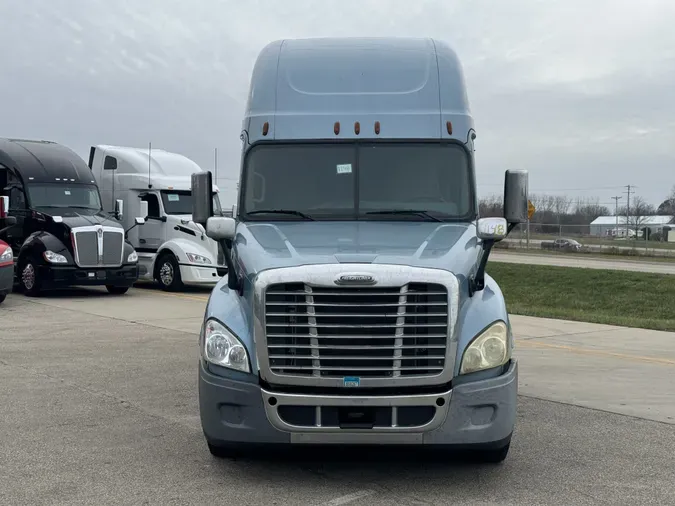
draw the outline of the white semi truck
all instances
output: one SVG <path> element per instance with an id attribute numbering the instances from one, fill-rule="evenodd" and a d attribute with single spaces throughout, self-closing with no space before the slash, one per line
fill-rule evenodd
<path id="1" fill-rule="evenodd" d="M 202 226 L 192 221 L 192 207 L 191 174 L 204 171 L 193 161 L 182 155 L 158 149 L 97 145 L 90 148 L 89 166 L 99 186 L 104 208 L 113 212 L 117 201 L 122 200 L 125 211 L 122 217 L 124 228 L 128 230 L 128 240 L 135 248 L 139 257 L 139 280 L 156 280 L 165 291 L 180 291 L 184 285 L 215 285 L 226 272 L 222 250 L 218 243 L 207 236 Z M 125 223 L 141 212 L 142 202 L 147 203 L 148 214 L 143 227 L 133 227 L 133 222 Z M 213 184 L 213 209 L 215 214 L 222 213 L 217 193 L 219 188 Z"/>

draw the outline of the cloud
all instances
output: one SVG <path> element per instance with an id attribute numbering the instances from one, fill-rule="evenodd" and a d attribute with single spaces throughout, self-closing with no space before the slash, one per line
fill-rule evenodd
<path id="1" fill-rule="evenodd" d="M 0 81 L 4 112 L 0 135 L 49 138 L 67 144 L 85 156 L 91 143 L 113 143 L 144 146 L 148 143 L 185 154 L 206 168 L 213 168 L 213 148 L 219 147 L 219 182 L 234 199 L 239 160 L 239 130 L 251 70 L 258 51 L 272 39 L 319 36 L 430 36 L 448 41 L 462 57 L 478 132 L 478 179 L 484 192 L 503 180 L 503 169 L 516 167 L 530 169 L 533 188 L 601 187 L 637 184 L 641 195 L 658 205 L 674 182 L 675 157 L 669 146 L 675 132 L 673 83 L 675 79 L 675 3 L 668 0 L 643 0 L 639 3 L 620 0 L 523 0 L 497 1 L 368 0 L 226 1 L 130 0 L 73 2 L 66 0 L 7 0 L 0 5 L 4 44 L 0 59 L 5 77 Z"/>

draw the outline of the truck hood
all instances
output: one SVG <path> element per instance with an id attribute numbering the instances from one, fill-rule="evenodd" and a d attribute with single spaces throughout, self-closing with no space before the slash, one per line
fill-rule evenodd
<path id="1" fill-rule="evenodd" d="M 313 264 L 332 263 L 367 263 L 408 265 L 422 267 L 439 268 L 453 272 L 460 278 L 466 277 L 476 264 L 480 248 L 476 235 L 475 223 L 399 222 L 371 221 L 329 222 L 307 222 L 238 223 L 235 238 L 235 260 L 241 272 L 251 279 L 258 273 L 268 269 Z"/>
<path id="2" fill-rule="evenodd" d="M 63 225 L 69 229 L 77 227 L 99 225 L 123 229 L 121 224 L 103 211 L 90 210 L 86 209 L 60 208 L 38 208 L 37 211 L 42 214 L 51 218 L 58 216 L 62 218 Z"/>

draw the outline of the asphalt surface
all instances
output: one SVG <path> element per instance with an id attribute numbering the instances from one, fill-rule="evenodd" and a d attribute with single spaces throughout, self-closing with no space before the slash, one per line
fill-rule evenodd
<path id="1" fill-rule="evenodd" d="M 481 465 L 444 456 L 429 457 L 415 452 L 300 453 L 220 461 L 210 456 L 201 433 L 197 401 L 197 334 L 207 293 L 168 294 L 142 287 L 118 298 L 97 290 L 62 292 L 35 300 L 12 294 L 0 308 L 0 505 L 154 504 L 297 505 L 386 505 L 675 504 L 675 334 L 514 316 L 521 371 L 517 427 L 509 456 L 502 465 Z"/>
<path id="2" fill-rule="evenodd" d="M 608 258 L 589 258 L 584 254 L 577 254 L 573 253 L 552 255 L 533 253 L 508 252 L 493 250 L 490 254 L 489 261 L 536 265 L 542 265 L 616 270 L 668 274 L 675 274 L 675 261 L 663 260 L 659 261 L 639 260 L 628 260 Z"/>

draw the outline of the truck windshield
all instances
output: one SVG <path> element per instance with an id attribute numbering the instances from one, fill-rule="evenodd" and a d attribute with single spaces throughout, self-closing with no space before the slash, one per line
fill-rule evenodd
<path id="1" fill-rule="evenodd" d="M 94 210 L 96 211 L 101 210 L 101 203 L 98 188 L 94 185 L 86 185 L 82 184 L 70 185 L 51 183 L 45 184 L 31 184 L 27 185 L 27 191 L 30 204 L 33 208 L 81 208 Z"/>
<path id="2" fill-rule="evenodd" d="M 347 144 L 325 143 L 278 145 L 261 145 L 253 148 L 247 157 L 243 177 L 241 218 L 245 220 L 362 220 L 369 219 L 385 220 L 450 221 L 469 220 L 475 218 L 475 205 L 473 201 L 473 182 L 468 154 L 459 144 L 407 142 L 403 143 L 371 143 Z"/>
<path id="3" fill-rule="evenodd" d="M 192 196 L 191 191 L 182 190 L 162 190 L 161 193 L 162 200 L 165 213 L 169 215 L 192 215 Z M 213 195 L 213 210 L 216 215 L 221 215 L 221 208 L 218 196 L 215 192 Z"/>

